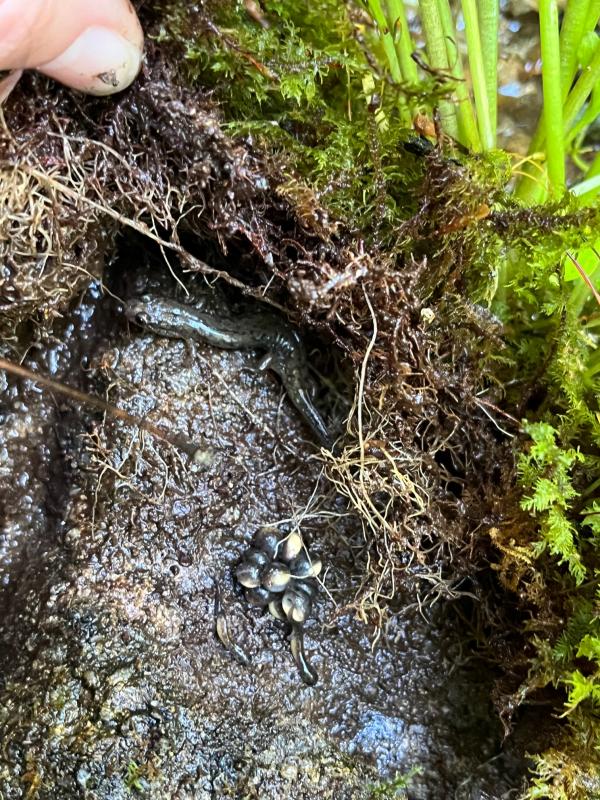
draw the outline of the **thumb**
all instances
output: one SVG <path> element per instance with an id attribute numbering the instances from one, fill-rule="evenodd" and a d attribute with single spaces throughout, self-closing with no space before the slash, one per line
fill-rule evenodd
<path id="1" fill-rule="evenodd" d="M 124 89 L 133 81 L 140 68 L 143 51 L 143 34 L 137 17 L 128 0 L 51 0 L 0 0 L 0 69 L 34 68 L 73 88 L 96 95 L 109 94 Z"/>

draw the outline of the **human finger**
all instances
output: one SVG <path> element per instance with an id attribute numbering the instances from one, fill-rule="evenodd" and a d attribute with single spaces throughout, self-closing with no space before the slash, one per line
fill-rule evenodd
<path id="1" fill-rule="evenodd" d="M 131 83 L 139 71 L 143 52 L 143 33 L 136 14 L 128 0 L 103 0 L 96 2 L 89 0 L 47 0 L 0 0 L 0 69 L 34 68 L 74 88 L 93 94 L 109 94 L 123 89 Z"/>

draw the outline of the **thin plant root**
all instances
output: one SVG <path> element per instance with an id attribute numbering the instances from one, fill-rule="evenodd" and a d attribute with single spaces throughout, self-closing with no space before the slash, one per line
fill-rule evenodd
<path id="1" fill-rule="evenodd" d="M 86 405 L 96 408 L 115 418 L 140 428 L 162 440 L 182 450 L 192 458 L 200 447 L 184 437 L 168 433 L 149 422 L 136 417 L 96 396 L 90 395 L 27 369 L 4 358 L 0 358 L 0 368 L 16 376 L 36 383 L 52 391 L 57 392 Z"/>

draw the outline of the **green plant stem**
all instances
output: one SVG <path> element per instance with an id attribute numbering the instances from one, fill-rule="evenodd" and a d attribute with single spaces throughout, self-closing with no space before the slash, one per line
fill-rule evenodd
<path id="1" fill-rule="evenodd" d="M 527 174 L 520 179 L 515 191 L 515 195 L 523 201 L 530 203 L 539 202 L 545 191 L 545 189 L 540 182 L 542 174 L 539 169 L 534 166 L 525 164 L 522 171 Z M 532 156 L 540 152 L 543 148 L 545 136 L 545 121 L 544 112 L 542 111 L 538 123 L 538 127 L 530 142 L 528 151 L 528 155 Z"/>
<path id="2" fill-rule="evenodd" d="M 438 7 L 437 0 L 421 0 L 420 4 L 422 25 L 425 36 L 428 57 L 430 66 L 434 69 L 449 72 L 449 66 L 443 29 Z M 455 106 L 447 100 L 441 100 L 439 105 L 443 128 L 452 137 L 458 139 L 459 135 Z"/>
<path id="3" fill-rule="evenodd" d="M 566 139 L 567 143 L 577 149 L 581 147 L 581 143 L 587 129 L 600 115 L 600 85 L 596 84 L 594 88 L 584 111 L 578 115 L 576 121 L 568 131 Z M 588 165 L 583 165 L 582 170 L 585 174 L 588 170 Z M 575 155 L 573 152 L 571 157 L 575 159 Z"/>
<path id="4" fill-rule="evenodd" d="M 594 55 L 590 63 L 582 72 L 568 96 L 564 108 L 564 128 L 566 133 L 574 123 L 577 117 L 598 81 L 600 80 L 600 41 L 596 47 Z"/>
<path id="5" fill-rule="evenodd" d="M 368 8 L 371 15 L 377 24 L 390 69 L 390 73 L 392 78 L 395 83 L 401 83 L 403 78 L 402 72 L 396 51 L 393 38 L 382 6 L 380 0 L 368 0 Z"/>
<path id="6" fill-rule="evenodd" d="M 477 0 L 483 62 L 488 100 L 490 122 L 495 146 L 496 142 L 497 120 L 497 94 L 498 38 L 499 16 L 499 0 Z"/>
<path id="7" fill-rule="evenodd" d="M 477 116 L 477 121 L 483 150 L 492 149 L 495 145 L 495 138 L 492 126 L 481 43 L 478 15 L 475 0 L 462 0 L 462 8 L 465 21 L 465 28 L 468 54 Z"/>
<path id="8" fill-rule="evenodd" d="M 448 0 L 438 0 L 438 8 L 446 45 L 447 58 L 457 82 L 455 93 L 457 102 L 457 115 L 460 141 L 470 149 L 477 152 L 481 151 L 481 144 L 474 111 L 464 73 L 462 59 L 457 44 L 456 30 Z"/>
<path id="9" fill-rule="evenodd" d="M 555 195 L 563 193 L 565 185 L 565 154 L 563 134 L 564 130 L 560 75 L 560 49 L 559 40 L 558 9 L 556 0 L 540 0 L 539 6 L 544 114 L 546 139 L 547 165 L 550 192 Z"/>
<path id="10" fill-rule="evenodd" d="M 570 0 L 566 5 L 560 33 L 560 71 L 562 99 L 564 104 L 571 87 L 576 72 L 578 61 L 578 54 L 581 41 L 586 29 L 590 6 L 590 0 Z"/>
<path id="11" fill-rule="evenodd" d="M 587 22 L 586 23 L 586 31 L 594 31 L 597 25 L 600 18 L 600 0 L 590 0 Z"/>
<path id="12" fill-rule="evenodd" d="M 600 194 L 600 164 L 599 164 L 597 173 L 590 177 L 586 177 L 586 179 L 575 186 L 571 190 L 573 194 L 581 199 L 583 205 L 588 205 L 589 201 Z"/>
<path id="13" fill-rule="evenodd" d="M 412 53 L 414 48 L 407 19 L 403 0 L 388 0 L 388 17 L 390 21 L 397 54 L 404 80 L 412 84 L 417 84 L 418 80 L 418 72 L 416 63 L 412 60 Z"/>
<path id="14" fill-rule="evenodd" d="M 600 152 L 595 157 L 593 161 L 586 174 L 586 180 L 596 177 L 600 175 Z"/>
<path id="15" fill-rule="evenodd" d="M 560 37 L 561 59 L 561 92 L 563 100 L 567 97 L 577 66 L 577 58 L 583 35 L 588 32 L 594 30 L 600 18 L 600 0 L 588 0 L 586 20 L 583 32 L 580 27 L 581 6 L 585 0 L 569 0 L 566 10 Z M 538 171 L 533 167 L 525 166 L 524 171 L 531 177 L 525 177 L 520 180 L 515 193 L 517 197 L 527 202 L 538 202 L 544 194 L 544 188 L 539 184 Z M 544 145 L 545 137 L 545 120 L 542 112 L 535 133 L 531 140 L 528 153 L 532 155 L 541 151 Z M 574 68 L 569 66 L 574 56 L 575 64 Z M 566 91 L 562 80 L 565 75 Z M 563 48 L 567 55 L 562 57 Z"/>
<path id="16" fill-rule="evenodd" d="M 591 62 L 582 72 L 568 96 L 564 106 L 562 123 L 563 127 L 562 141 L 564 149 L 564 142 L 568 140 L 570 129 L 575 123 L 583 107 L 594 88 L 600 80 L 600 44 L 599 42 Z M 531 187 L 525 191 L 522 187 L 518 194 L 521 199 L 528 199 L 534 202 L 540 198 L 541 192 L 539 187 Z M 600 165 L 596 163 L 598 156 L 586 174 L 586 180 L 600 173 Z M 588 198 L 596 195 L 597 191 L 593 189 L 591 194 L 587 191 L 580 192 L 580 196 Z M 544 95 L 544 103 L 546 106 L 546 99 Z M 591 172 L 592 169 L 597 171 Z"/>

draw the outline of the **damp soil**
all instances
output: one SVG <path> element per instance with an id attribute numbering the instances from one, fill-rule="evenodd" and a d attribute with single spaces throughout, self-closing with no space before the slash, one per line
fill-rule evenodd
<path id="1" fill-rule="evenodd" d="M 3 379 L 2 398 L 0 505 L 1 509 L 0 792 L 4 798 L 124 798 L 137 795 L 158 798 L 370 798 L 374 784 L 418 765 L 407 796 L 415 799 L 511 797 L 527 766 L 520 746 L 502 744 L 502 732 L 489 700 L 494 675 L 469 657 L 465 631 L 455 615 L 415 605 L 414 596 L 398 597 L 380 636 L 347 608 L 361 579 L 360 524 L 325 485 L 317 449 L 273 373 L 257 371 L 257 353 L 217 349 L 147 334 L 126 322 L 116 301 L 93 283 L 45 333 L 22 334 L 26 366 L 101 395 L 120 407 L 189 438 L 199 447 L 195 459 L 146 433 L 77 407 L 29 383 Z M 296 521 L 326 568 L 318 601 L 305 630 L 307 654 L 320 676 L 316 687 L 304 686 L 293 662 L 285 626 L 247 604 L 232 577 L 234 566 L 259 525 Z M 240 664 L 215 636 L 215 601 L 218 587 L 232 638 L 249 655 L 250 665 Z M 145 280 L 128 265 L 128 283 Z M 175 286 L 163 277 L 164 292 L 174 294 Z"/>

